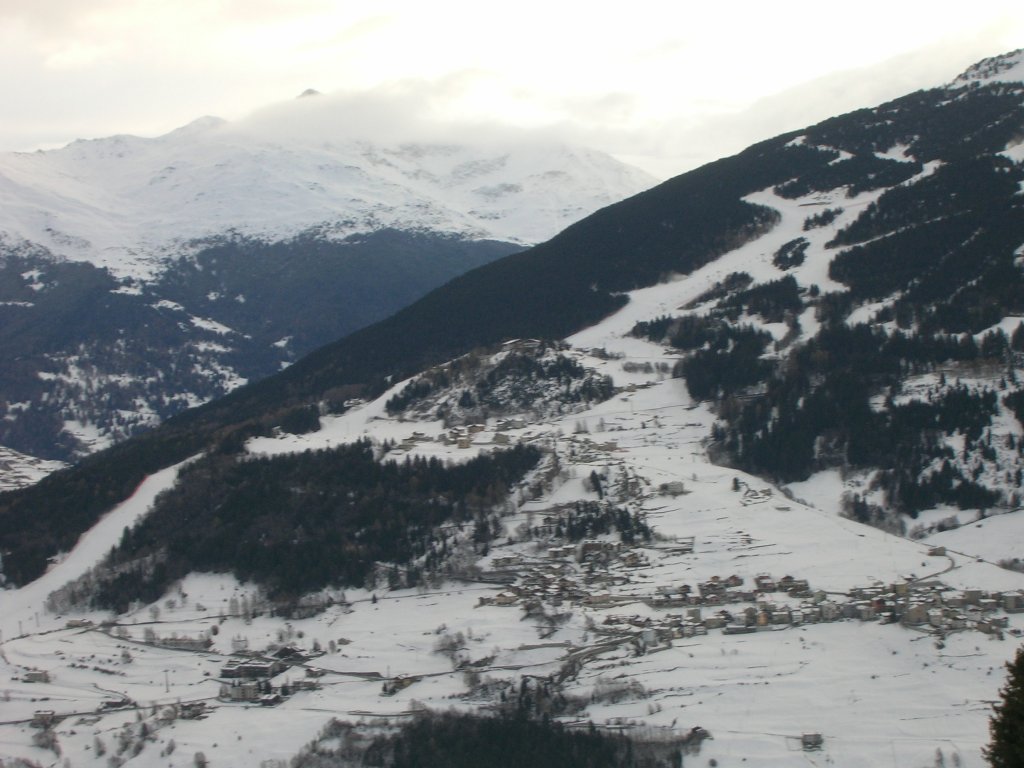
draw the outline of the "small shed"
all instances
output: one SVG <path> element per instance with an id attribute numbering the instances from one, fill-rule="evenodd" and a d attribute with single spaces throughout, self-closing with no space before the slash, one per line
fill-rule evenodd
<path id="1" fill-rule="evenodd" d="M 820 750 L 823 746 L 824 740 L 822 734 L 817 732 L 809 732 L 801 734 L 801 745 L 804 751 L 813 751 Z"/>

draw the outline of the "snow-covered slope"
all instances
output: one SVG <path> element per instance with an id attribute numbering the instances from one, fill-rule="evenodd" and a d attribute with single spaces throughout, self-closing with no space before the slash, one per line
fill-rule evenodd
<path id="1" fill-rule="evenodd" d="M 474 554 L 470 537 L 453 529 L 449 545 L 472 578 L 436 581 L 414 589 L 376 587 L 325 591 L 334 604 L 312 617 L 274 618 L 260 589 L 223 575 L 194 574 L 159 600 L 121 615 L 70 613 L 66 590 L 51 597 L 51 611 L 39 610 L 46 593 L 79 576 L 174 479 L 174 469 L 152 477 L 40 581 L 4 596 L 2 663 L 10 695 L 0 705 L 0 750 L 40 762 L 52 754 L 28 723 L 39 709 L 53 710 L 59 720 L 46 730 L 74 765 L 106 766 L 105 751 L 119 751 L 125 766 L 192 765 L 198 751 L 214 765 L 287 761 L 336 717 L 372 730 L 424 707 L 471 711 L 499 707 L 499 700 L 541 680 L 574 707 L 555 719 L 677 740 L 699 725 L 714 738 L 690 745 L 687 760 L 750 765 L 924 765 L 938 759 L 967 768 L 981 768 L 989 706 L 1001 682 L 1000 668 L 1024 628 L 1022 614 L 1005 612 L 1005 601 L 1024 587 L 1024 577 L 958 552 L 935 556 L 925 544 L 902 539 L 797 502 L 758 478 L 708 463 L 704 440 L 715 415 L 663 371 L 675 358 L 660 346 L 624 334 L 638 308 L 650 313 L 687 301 L 715 275 L 709 273 L 633 294 L 629 310 L 572 338 L 558 353 L 617 383 L 616 396 L 598 403 L 566 402 L 559 416 L 549 402 L 540 416 L 531 406 L 487 420 L 480 430 L 450 428 L 414 407 L 389 415 L 387 401 L 405 390 L 407 381 L 341 416 L 325 418 L 318 433 L 256 439 L 247 448 L 255 456 L 294 454 L 361 439 L 394 446 L 388 458 L 434 457 L 457 464 L 515 443 L 543 446 L 549 457 L 498 516 L 501 529 L 487 555 Z M 293 692 L 274 707 L 252 707 L 236 700 L 224 672 L 236 651 L 269 652 L 286 644 L 308 657 L 270 682 Z M 554 529 L 578 503 L 627 508 L 653 528 L 653 538 L 625 544 L 614 531 L 570 546 Z M 492 361 L 534 349 L 527 343 L 498 349 Z M 802 735 L 821 734 L 822 747 L 803 752 Z M 165 647 L 176 638 L 202 643 L 192 651 Z M 203 711 L 201 720 L 183 714 L 182 703 Z M 786 578 L 796 585 L 789 592 L 769 584 Z M 905 622 L 889 622 L 889 611 L 905 612 Z"/>
<path id="2" fill-rule="evenodd" d="M 586 214 L 651 186 L 655 179 L 600 152 L 535 140 L 452 144 L 433 142 L 380 143 L 370 140 L 286 137 L 261 131 L 258 123 L 233 125 L 208 116 L 156 139 L 124 136 L 78 141 L 58 150 L 0 155 L 0 230 L 10 242 L 26 241 L 44 246 L 58 256 L 105 266 L 118 275 L 150 276 L 166 258 L 187 252 L 191 243 L 231 235 L 277 242 L 305 232 L 335 238 L 387 228 L 437 232 L 527 244 L 543 241 Z"/>
<path id="3" fill-rule="evenodd" d="M 994 82 L 1019 82 L 1024 81 L 1024 48 L 998 56 L 987 58 L 970 67 L 955 79 L 953 85 L 963 85 L 980 84 Z"/>

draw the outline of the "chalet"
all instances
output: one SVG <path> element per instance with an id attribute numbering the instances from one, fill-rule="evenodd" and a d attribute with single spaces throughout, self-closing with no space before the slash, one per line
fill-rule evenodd
<path id="1" fill-rule="evenodd" d="M 286 604 L 279 607 L 279 613 L 286 615 L 293 619 L 300 619 L 309 618 L 318 615 L 334 604 L 334 600 L 322 594 L 304 595 L 293 603 Z"/>
<path id="2" fill-rule="evenodd" d="M 997 612 L 999 605 L 997 600 L 992 598 L 984 597 L 977 602 L 979 607 L 983 612 L 988 613 Z"/>
<path id="3" fill-rule="evenodd" d="M 943 598 L 943 603 L 948 606 L 958 608 L 962 608 L 967 605 L 962 592 L 955 592 L 947 595 Z"/>
<path id="4" fill-rule="evenodd" d="M 823 747 L 824 741 L 823 736 L 819 733 L 805 733 L 801 735 L 801 746 L 804 751 L 814 751 L 819 750 Z"/>
<path id="5" fill-rule="evenodd" d="M 787 624 L 787 625 L 792 623 L 792 616 L 790 610 L 787 608 L 773 607 L 769 612 L 770 620 L 772 624 L 776 625 Z"/>
<path id="6" fill-rule="evenodd" d="M 984 633 L 997 636 L 1001 635 L 1001 630 L 1008 629 L 1008 617 L 989 617 L 978 621 L 975 625 L 976 629 Z"/>
<path id="7" fill-rule="evenodd" d="M 163 638 L 156 638 L 151 644 L 159 647 L 178 650 L 191 651 L 207 651 L 212 647 L 213 643 L 209 637 L 189 637 L 174 636 Z"/>
<path id="8" fill-rule="evenodd" d="M 819 604 L 822 622 L 830 622 L 839 620 L 842 616 L 842 611 L 840 607 L 837 603 L 830 601 L 826 601 Z"/>
<path id="9" fill-rule="evenodd" d="M 608 593 L 594 593 L 583 598 L 583 604 L 594 608 L 605 608 L 614 606 L 618 604 L 619 600 Z"/>
<path id="10" fill-rule="evenodd" d="M 244 679 L 267 678 L 273 677 L 283 671 L 287 665 L 280 659 L 246 658 L 242 659 L 232 659 L 222 668 L 220 677 L 228 679 L 240 678 Z"/>
<path id="11" fill-rule="evenodd" d="M 662 483 L 658 489 L 660 494 L 674 496 L 682 495 L 686 494 L 685 484 L 681 481 L 669 481 L 671 482 Z"/>
<path id="12" fill-rule="evenodd" d="M 51 710 L 39 710 L 34 712 L 30 725 L 34 728 L 45 729 L 51 728 L 57 722 L 57 717 L 55 711 Z"/>
<path id="13" fill-rule="evenodd" d="M 709 629 L 724 628 L 728 623 L 728 619 L 722 613 L 716 613 L 705 618 L 703 621 L 704 626 Z"/>
<path id="14" fill-rule="evenodd" d="M 190 720 L 202 719 L 206 713 L 206 702 L 198 701 L 196 702 L 187 702 L 180 705 L 178 714 L 181 719 Z"/>
<path id="15" fill-rule="evenodd" d="M 856 604 L 857 616 L 861 621 L 870 621 L 876 618 L 877 614 L 877 610 L 874 604 L 869 601 L 863 601 Z"/>
<path id="16" fill-rule="evenodd" d="M 789 582 L 789 586 L 785 588 L 789 595 L 795 597 L 803 597 L 810 596 L 811 594 L 809 583 L 806 579 L 793 579 Z"/>
<path id="17" fill-rule="evenodd" d="M 622 562 L 624 566 L 631 568 L 641 567 L 649 564 L 647 560 L 640 554 L 634 551 L 630 551 L 622 557 Z"/>
<path id="18" fill-rule="evenodd" d="M 251 680 L 242 682 L 244 681 L 233 680 L 230 684 L 221 684 L 219 696 L 222 700 L 231 701 L 238 701 L 253 702 L 258 700 L 261 695 L 261 688 L 259 683 Z"/>
<path id="19" fill-rule="evenodd" d="M 929 619 L 927 606 L 924 603 L 916 602 L 908 605 L 903 612 L 902 623 L 909 626 L 918 626 L 927 623 Z"/>
<path id="20" fill-rule="evenodd" d="M 504 419 L 499 421 L 496 426 L 496 430 L 501 431 L 505 431 L 513 429 L 522 429 L 526 427 L 526 420 L 519 418 L 513 418 L 509 419 Z"/>
<path id="21" fill-rule="evenodd" d="M 382 687 L 382 695 L 388 696 L 392 696 L 422 679 L 417 676 L 408 676 L 401 675 L 385 681 Z"/>
<path id="22" fill-rule="evenodd" d="M 609 541 L 587 540 L 582 543 L 580 547 L 579 557 L 581 561 L 585 561 L 589 559 L 596 559 L 613 555 L 621 549 L 621 544 Z"/>
<path id="23" fill-rule="evenodd" d="M 1017 613 L 1024 612 L 1024 593 L 1018 591 L 1014 592 L 1004 592 L 1001 597 L 1004 610 L 1008 613 Z"/>
<path id="24" fill-rule="evenodd" d="M 286 645 L 275 648 L 271 654 L 273 658 L 283 661 L 290 661 L 293 663 L 301 661 L 305 658 L 302 652 L 294 646 Z"/>
<path id="25" fill-rule="evenodd" d="M 22 676 L 22 681 L 28 683 L 47 683 L 51 682 L 51 677 L 49 672 L 45 670 L 32 669 L 26 671 Z"/>
<path id="26" fill-rule="evenodd" d="M 688 620 L 680 626 L 680 635 L 685 638 L 708 634 L 707 633 L 708 627 L 706 626 L 706 622 L 697 622 Z"/>
<path id="27" fill-rule="evenodd" d="M 492 598 L 491 604 L 504 607 L 513 606 L 517 604 L 519 600 L 519 596 L 516 592 L 504 591 Z"/>
<path id="28" fill-rule="evenodd" d="M 491 565 L 495 568 L 507 568 L 516 566 L 522 564 L 523 560 L 522 556 L 517 554 L 493 557 Z"/>
<path id="29" fill-rule="evenodd" d="M 802 603 L 799 610 L 802 623 L 817 623 L 822 620 L 820 604 L 818 605 L 807 603 Z"/>
<path id="30" fill-rule="evenodd" d="M 723 628 L 723 633 L 728 635 L 753 633 L 757 631 L 757 626 L 749 626 L 742 624 L 729 624 Z"/>

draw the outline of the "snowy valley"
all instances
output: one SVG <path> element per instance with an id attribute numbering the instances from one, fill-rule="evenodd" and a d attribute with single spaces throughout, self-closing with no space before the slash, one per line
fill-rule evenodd
<path id="1" fill-rule="evenodd" d="M 0 754 L 43 766 L 259 765 L 264 768 L 358 765 L 376 743 L 432 711 L 523 715 L 579 733 L 627 734 L 670 765 L 982 766 L 990 711 L 1024 631 L 1021 477 L 1024 466 L 1024 208 L 1024 53 L 979 64 L 956 83 L 778 137 L 597 213 L 546 243 L 455 280 L 397 315 L 296 363 L 290 369 L 22 491 L 0 496 L 4 590 L 0 595 Z"/>

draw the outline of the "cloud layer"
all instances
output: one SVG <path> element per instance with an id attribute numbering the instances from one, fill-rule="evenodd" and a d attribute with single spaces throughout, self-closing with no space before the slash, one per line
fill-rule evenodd
<path id="1" fill-rule="evenodd" d="M 284 102 L 311 86 L 332 97 L 317 105 L 304 105 L 306 121 L 324 120 L 333 132 L 404 136 L 414 131 L 476 133 L 507 127 L 547 130 L 636 160 L 664 176 L 786 129 L 948 79 L 976 59 L 1024 45 L 1024 22 L 1014 1 L 992 0 L 974 10 L 957 3 L 896 3 L 868 0 L 853 6 L 794 0 L 784 3 L 669 4 L 659 0 L 635 0 L 627 6 L 608 7 L 571 0 L 561 3 L 524 0 L 512 6 L 440 0 L 427 4 L 401 0 L 198 0 L 186 3 L 163 0 L 48 0 L 36 3 L 0 0 L 0 64 L 9 75 L 0 81 L 5 120 L 0 129 L 0 149 L 26 149 L 119 132 L 158 135 L 205 113 L 236 120 L 262 105 Z M 254 113 L 251 122 L 281 130 L 290 119 L 282 106 Z"/>

